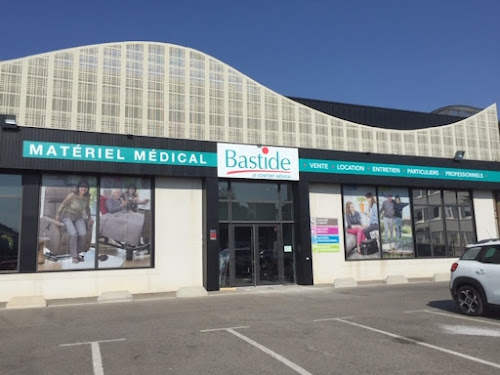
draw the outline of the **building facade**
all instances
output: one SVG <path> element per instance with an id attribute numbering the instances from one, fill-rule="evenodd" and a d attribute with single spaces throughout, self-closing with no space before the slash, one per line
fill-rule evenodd
<path id="1" fill-rule="evenodd" d="M 174 291 L 183 287 L 202 286 L 209 290 L 237 286 L 297 283 L 305 285 L 331 283 L 338 279 L 378 280 L 399 274 L 412 279 L 446 273 L 464 245 L 481 238 L 498 236 L 496 192 L 500 179 L 500 138 L 495 104 L 469 117 L 436 125 L 440 115 L 407 113 L 400 121 L 429 120 L 429 126 L 410 127 L 385 124 L 383 115 L 376 126 L 329 114 L 303 101 L 281 96 L 210 56 L 188 48 L 163 43 L 125 42 L 82 47 L 0 62 L 0 114 L 14 115 L 17 126 L 4 126 L 0 134 L 0 258 L 1 302 L 16 296 L 40 295 L 47 299 L 96 296 L 106 291 L 125 290 L 135 293 Z M 349 111 L 360 115 L 370 108 L 360 107 Z M 463 158 L 455 159 L 458 150 Z"/>

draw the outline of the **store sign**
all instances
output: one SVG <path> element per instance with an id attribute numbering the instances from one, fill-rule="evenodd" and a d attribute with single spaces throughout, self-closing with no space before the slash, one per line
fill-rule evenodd
<path id="1" fill-rule="evenodd" d="M 337 160 L 313 159 L 298 159 L 298 149 L 267 146 L 224 144 L 218 143 L 217 148 L 217 153 L 180 150 L 122 147 L 104 145 L 72 144 L 52 142 L 23 141 L 23 157 L 28 158 L 127 163 L 138 164 L 171 165 L 179 165 L 218 168 L 218 177 L 231 178 L 299 181 L 299 173 L 319 173 L 410 178 L 473 181 L 482 182 L 500 182 L 500 171 L 460 169 L 411 165 L 367 163 Z"/>
<path id="2" fill-rule="evenodd" d="M 403 165 L 393 164 L 381 164 L 332 160 L 300 159 L 300 172 L 309 172 L 339 174 L 346 174 L 370 176 L 384 176 L 389 177 L 412 178 L 438 179 L 489 182 L 500 182 L 500 172 L 484 170 L 474 170 L 436 167 Z"/>
<path id="3" fill-rule="evenodd" d="M 23 141 L 23 157 L 31 158 L 87 161 L 110 162 L 149 164 L 174 165 L 181 165 L 205 167 L 216 167 L 216 158 L 214 153 L 199 152 L 179 150 L 155 149 L 138 148 L 80 144 L 70 144 L 51 142 Z"/>
<path id="4" fill-rule="evenodd" d="M 340 252 L 339 237 L 339 226 L 337 218 L 311 218 L 311 231 L 312 251 L 316 253 L 335 252 Z"/>
<path id="5" fill-rule="evenodd" d="M 299 176 L 298 149 L 267 146 L 246 145 L 224 144 L 219 143 L 217 148 L 218 172 L 219 177 L 274 180 L 288 180 L 299 181 Z"/>

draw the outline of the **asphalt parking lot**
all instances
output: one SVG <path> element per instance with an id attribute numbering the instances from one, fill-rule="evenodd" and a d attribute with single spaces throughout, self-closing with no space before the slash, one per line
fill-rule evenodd
<path id="1" fill-rule="evenodd" d="M 336 289 L 332 287 L 285 287 L 241 289 L 235 292 L 219 292 L 200 298 L 149 298 L 126 303 L 72 303 L 53 305 L 43 309 L 13 310 L 0 309 L 0 374 L 87 374 L 91 375 L 132 374 L 218 374 L 314 374 L 500 374 L 500 322 L 499 315 L 471 318 L 459 315 L 449 294 L 447 283 L 426 282 L 400 285 L 383 285 Z"/>

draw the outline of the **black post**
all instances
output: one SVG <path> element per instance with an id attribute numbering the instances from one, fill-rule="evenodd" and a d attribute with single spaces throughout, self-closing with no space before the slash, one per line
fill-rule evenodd
<path id="1" fill-rule="evenodd" d="M 20 244 L 19 267 L 19 272 L 29 273 L 36 272 L 37 264 L 38 227 L 40 191 L 40 176 L 36 174 L 22 175 L 23 192 L 22 201 L 22 217 L 21 221 L 22 225 L 20 232 L 21 233 Z"/>
<path id="2" fill-rule="evenodd" d="M 203 258 L 203 278 L 204 286 L 207 291 L 214 291 L 219 290 L 219 226 L 218 203 L 218 178 L 208 177 L 204 179 L 203 202 L 203 227 L 204 225 L 203 234 L 204 241 Z"/>
<path id="3" fill-rule="evenodd" d="M 296 283 L 300 285 L 313 285 L 312 260 L 311 240 L 310 217 L 309 194 L 309 183 L 301 181 L 297 185 L 294 196 L 295 207 L 296 247 L 295 255 L 296 275 Z"/>

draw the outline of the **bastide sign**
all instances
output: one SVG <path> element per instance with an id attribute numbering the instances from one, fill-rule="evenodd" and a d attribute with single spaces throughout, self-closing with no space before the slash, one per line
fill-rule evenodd
<path id="1" fill-rule="evenodd" d="M 298 149 L 268 146 L 248 145 L 228 144 L 218 143 L 217 148 L 218 172 L 218 177 L 232 178 L 299 181 L 299 168 Z"/>

